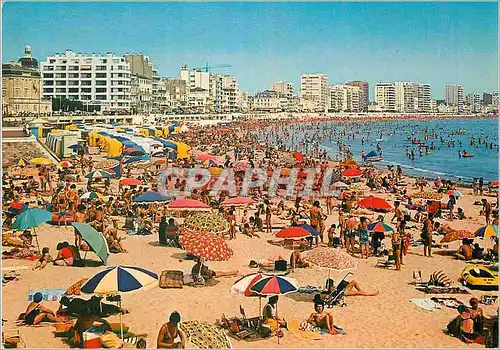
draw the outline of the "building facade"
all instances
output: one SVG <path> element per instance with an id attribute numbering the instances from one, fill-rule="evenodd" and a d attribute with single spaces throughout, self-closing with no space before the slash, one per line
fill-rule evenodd
<path id="1" fill-rule="evenodd" d="M 278 112 L 282 112 L 288 108 L 288 101 L 287 97 L 275 91 L 269 90 L 265 90 L 265 91 L 257 93 L 253 96 L 252 101 L 252 110 L 257 111 L 273 113 Z"/>
<path id="2" fill-rule="evenodd" d="M 64 54 L 57 54 L 46 59 L 41 65 L 43 84 L 43 97 L 64 98 L 83 101 L 84 104 L 99 105 L 101 110 L 105 112 L 120 112 L 129 113 L 131 106 L 131 75 L 130 66 L 123 56 L 117 56 L 110 53 L 104 56 L 95 54 L 89 55 L 80 53 L 76 54 L 68 49 Z"/>
<path id="3" fill-rule="evenodd" d="M 327 108 L 328 95 L 327 80 L 327 76 L 322 74 L 305 74 L 301 76 L 300 94 L 301 108 L 303 111 L 316 112 L 324 112 Z"/>
<path id="4" fill-rule="evenodd" d="M 171 111 L 180 111 L 186 109 L 188 105 L 188 91 L 186 81 L 176 78 L 162 78 L 160 82 L 161 87 L 160 89 L 164 91 L 164 98 L 161 106 L 160 107 L 161 112 Z"/>
<path id="5" fill-rule="evenodd" d="M 482 111 L 481 99 L 481 95 L 477 93 L 471 93 L 465 96 L 465 103 L 464 110 L 465 110 L 470 113 L 478 113 Z"/>
<path id="6" fill-rule="evenodd" d="M 363 110 L 363 92 L 361 88 L 357 86 L 345 85 L 333 85 L 329 87 L 328 112 L 359 112 Z"/>
<path id="7" fill-rule="evenodd" d="M 50 99 L 43 98 L 42 91 L 42 82 L 41 75 L 38 69 L 38 62 L 31 54 L 31 48 L 26 44 L 25 51 L 25 55 L 16 62 L 2 64 L 2 113 L 4 118 L 14 117 L 31 118 L 42 116 L 50 115 L 52 111 L 52 103 Z"/>
<path id="8" fill-rule="evenodd" d="M 289 99 L 292 99 L 294 95 L 294 88 L 292 83 L 288 82 L 287 82 L 277 81 L 279 82 L 275 82 L 272 86 L 271 91 L 275 91 Z"/>
<path id="9" fill-rule="evenodd" d="M 463 111 L 464 100 L 463 89 L 462 85 L 453 84 L 445 85 L 445 102 L 447 106 L 449 106 L 452 112 L 462 113 Z"/>
<path id="10" fill-rule="evenodd" d="M 149 103 L 144 105 L 147 109 L 137 111 L 140 113 L 147 114 L 160 112 L 160 106 L 162 103 L 164 92 L 159 84 L 160 80 L 158 71 L 154 64 L 149 57 L 141 53 L 137 54 L 130 54 L 128 53 L 124 55 L 125 60 L 129 65 L 132 76 L 136 76 L 140 80 L 148 80 L 151 84 L 151 89 L 150 96 L 141 96 L 131 97 L 131 101 L 141 100 L 145 98 L 149 98 Z M 137 90 L 131 89 L 133 93 Z"/>
<path id="11" fill-rule="evenodd" d="M 390 83 L 378 83 L 375 87 L 375 101 L 381 111 L 407 113 L 428 113 L 432 112 L 431 99 L 431 88 L 429 84 L 423 84 L 411 82 L 392 82 Z"/>
<path id="12" fill-rule="evenodd" d="M 366 111 L 368 110 L 368 106 L 370 102 L 369 97 L 369 85 L 367 82 L 361 81 L 350 81 L 345 85 L 354 86 L 360 88 L 362 92 L 362 97 L 360 106 L 360 110 L 362 111 Z"/>
<path id="13" fill-rule="evenodd" d="M 153 107 L 153 84 L 152 79 L 137 75 L 131 75 L 131 112 L 134 114 L 141 114 L 148 115 L 152 113 Z"/>

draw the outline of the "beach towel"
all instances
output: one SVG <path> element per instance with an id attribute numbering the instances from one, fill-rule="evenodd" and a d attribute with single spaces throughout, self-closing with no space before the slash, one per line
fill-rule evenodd
<path id="1" fill-rule="evenodd" d="M 59 301 L 62 296 L 66 295 L 66 290 L 64 289 L 48 289 L 44 290 L 36 290 L 32 291 L 30 290 L 28 298 L 28 301 L 33 301 L 33 295 L 38 292 L 42 293 L 43 297 L 43 300 L 48 301 Z"/>
<path id="2" fill-rule="evenodd" d="M 37 260 L 41 257 L 40 255 L 30 256 L 22 258 L 13 256 L 5 255 L 7 254 L 2 254 L 2 259 L 6 259 L 4 260 L 11 259 L 22 260 L 33 261 Z"/>
<path id="3" fill-rule="evenodd" d="M 414 298 L 410 300 L 411 302 L 420 308 L 429 311 L 434 311 L 435 309 L 439 309 L 440 307 L 439 305 L 430 299 L 424 298 Z"/>

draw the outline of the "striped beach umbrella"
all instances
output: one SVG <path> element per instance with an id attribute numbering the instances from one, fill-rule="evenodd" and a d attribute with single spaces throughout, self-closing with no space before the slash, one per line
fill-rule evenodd
<path id="1" fill-rule="evenodd" d="M 284 276 L 275 275 L 273 276 L 268 276 L 264 277 L 259 280 L 251 287 L 250 286 L 250 291 L 262 295 L 281 295 L 295 292 L 299 289 L 297 283 L 294 279 Z"/>
<path id="2" fill-rule="evenodd" d="M 117 266 L 107 268 L 97 273 L 93 276 L 81 287 L 81 292 L 89 294 L 100 294 L 123 293 L 132 292 L 143 288 L 152 286 L 158 284 L 158 275 L 155 273 L 139 267 L 131 266 Z"/>
<path id="3" fill-rule="evenodd" d="M 447 193 L 448 195 L 452 195 L 458 198 L 458 197 L 462 197 L 463 196 L 462 193 L 456 190 L 449 190 Z"/>
<path id="4" fill-rule="evenodd" d="M 253 285 L 261 279 L 267 276 L 261 273 L 253 273 L 242 277 L 235 282 L 231 288 L 231 292 L 249 297 L 254 296 L 260 296 L 249 289 L 254 286 Z"/>
<path id="5" fill-rule="evenodd" d="M 308 224 L 304 224 L 300 226 L 303 229 L 307 231 L 313 236 L 319 236 L 320 234 L 320 232 L 316 229 Z"/>
<path id="6" fill-rule="evenodd" d="M 390 226 L 380 221 L 376 221 L 368 225 L 368 230 L 374 232 L 379 232 L 383 233 L 393 231 L 395 230 Z"/>
<path id="7" fill-rule="evenodd" d="M 59 166 L 64 168 L 71 167 L 74 165 L 71 162 L 67 161 L 62 161 L 58 163 Z"/>
<path id="8" fill-rule="evenodd" d="M 113 176 L 110 172 L 102 170 L 97 170 L 89 173 L 84 177 L 89 178 L 93 178 L 91 179 L 98 178 L 110 178 Z"/>
<path id="9" fill-rule="evenodd" d="M 474 235 L 477 237 L 485 238 L 490 237 L 498 236 L 498 226 L 492 225 L 488 225 L 480 228 L 476 231 Z"/>
<path id="10" fill-rule="evenodd" d="M 89 192 L 87 192 L 83 194 L 80 198 L 81 199 L 91 200 L 96 199 L 101 199 L 104 197 L 101 194 L 93 191 Z"/>
<path id="11" fill-rule="evenodd" d="M 24 167 L 28 165 L 29 165 L 29 161 L 26 160 L 22 158 L 17 159 L 14 163 L 17 166 Z"/>

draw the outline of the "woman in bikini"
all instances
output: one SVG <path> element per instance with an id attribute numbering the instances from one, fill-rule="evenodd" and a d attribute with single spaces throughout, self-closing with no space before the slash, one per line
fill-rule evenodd
<path id="1" fill-rule="evenodd" d="M 312 313 L 308 319 L 307 322 L 316 327 L 319 327 L 328 331 L 329 334 L 336 335 L 340 332 L 334 327 L 332 317 L 330 314 L 324 311 L 324 302 L 317 302 L 314 307 L 316 311 Z"/>
<path id="2" fill-rule="evenodd" d="M 185 348 L 186 338 L 185 334 L 178 326 L 181 320 L 181 315 L 177 312 L 172 312 L 169 318 L 169 322 L 165 323 L 161 328 L 158 335 L 157 342 L 157 348 Z M 181 340 L 177 342 L 174 341 L 178 338 Z"/>
<path id="3" fill-rule="evenodd" d="M 396 272 L 401 270 L 401 236 L 399 230 L 395 231 L 393 231 L 392 238 L 392 246 L 395 257 Z"/>

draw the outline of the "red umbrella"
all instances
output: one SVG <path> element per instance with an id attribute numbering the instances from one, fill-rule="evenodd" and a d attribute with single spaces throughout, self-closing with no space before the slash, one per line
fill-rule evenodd
<path id="1" fill-rule="evenodd" d="M 301 227 L 289 227 L 279 231 L 276 235 L 277 238 L 291 239 L 296 238 L 302 238 L 311 236 L 311 233 Z"/>
<path id="2" fill-rule="evenodd" d="M 294 151 L 293 156 L 297 161 L 302 162 L 304 161 L 304 155 L 299 152 L 295 152 Z"/>
<path id="3" fill-rule="evenodd" d="M 362 175 L 362 173 L 359 169 L 355 168 L 350 168 L 346 170 L 342 173 L 342 176 L 347 177 L 358 177 Z"/>
<path id="4" fill-rule="evenodd" d="M 253 199 L 245 197 L 234 197 L 236 198 L 232 198 L 224 200 L 221 204 L 223 206 L 229 206 L 248 205 L 254 204 L 256 203 Z"/>
<path id="5" fill-rule="evenodd" d="M 490 182 L 489 187 L 499 187 L 499 181 L 497 180 L 495 181 Z"/>
<path id="6" fill-rule="evenodd" d="M 180 197 L 167 205 L 167 208 L 171 210 L 173 209 L 176 210 L 210 210 L 211 208 L 210 206 L 200 201 L 191 199 L 188 199 Z"/>
<path id="7" fill-rule="evenodd" d="M 126 178 L 121 180 L 121 184 L 125 186 L 136 186 L 141 185 L 141 183 L 138 179 L 132 178 Z"/>
<path id="8" fill-rule="evenodd" d="M 369 196 L 359 201 L 358 204 L 360 207 L 369 209 L 378 210 L 388 210 L 392 209 L 392 206 L 385 200 L 384 199 L 372 196 Z"/>
<path id="9" fill-rule="evenodd" d="M 185 234 L 180 237 L 180 242 L 186 251 L 198 257 L 207 261 L 227 261 L 232 256 L 233 252 L 231 249 L 222 238 L 213 234 L 205 233 L 197 234 L 199 233 L 193 233 L 189 234 Z"/>
<path id="10" fill-rule="evenodd" d="M 197 156 L 197 159 L 201 161 L 211 160 L 215 162 L 219 162 L 220 161 L 220 157 L 207 153 L 202 153 Z"/>
<path id="11" fill-rule="evenodd" d="M 21 210 L 22 210 L 22 208 L 24 204 L 24 203 L 17 201 L 19 202 L 11 202 L 9 205 L 9 207 L 14 209 Z"/>

